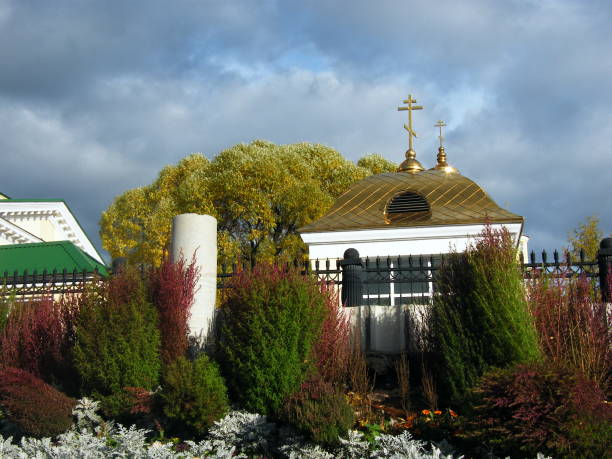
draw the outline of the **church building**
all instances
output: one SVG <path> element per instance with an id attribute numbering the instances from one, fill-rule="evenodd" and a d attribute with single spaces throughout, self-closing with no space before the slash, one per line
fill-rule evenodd
<path id="1" fill-rule="evenodd" d="M 361 259 L 382 257 L 383 263 L 391 257 L 399 262 L 417 257 L 427 263 L 445 253 L 465 250 L 489 224 L 494 228 L 506 227 L 526 259 L 527 239 L 523 234 L 524 218 L 501 207 L 476 183 L 448 164 L 443 141 L 443 121 L 434 125 L 440 129 L 440 145 L 435 166 L 427 169 L 417 160 L 413 145 L 414 132 L 412 121 L 412 111 L 423 109 L 410 94 L 399 111 L 408 111 L 408 124 L 403 127 L 408 131 L 409 147 L 397 171 L 370 176 L 354 184 L 339 197 L 327 213 L 316 221 L 299 229 L 302 239 L 308 246 L 310 259 L 342 260 L 347 249 L 356 249 Z M 365 339 L 381 351 L 403 351 L 408 345 L 404 331 L 406 314 L 415 309 L 416 295 L 388 283 L 382 296 L 379 291 L 374 304 L 367 297 L 368 292 L 364 291 L 364 306 L 352 308 L 352 315 L 367 316 L 371 329 Z M 418 298 L 434 294 L 430 283 L 421 287 Z"/>

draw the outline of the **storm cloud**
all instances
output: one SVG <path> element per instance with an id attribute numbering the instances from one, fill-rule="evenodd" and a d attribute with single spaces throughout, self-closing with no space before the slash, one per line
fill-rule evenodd
<path id="1" fill-rule="evenodd" d="M 400 163 L 407 145 L 402 116 L 395 109 L 410 92 L 426 107 L 415 116 L 417 158 L 427 167 L 434 165 L 437 140 L 434 124 L 439 118 L 447 121 L 446 144 L 450 163 L 479 184 L 501 205 L 526 217 L 525 231 L 534 250 L 563 247 L 568 232 L 588 215 L 598 214 L 606 234 L 612 232 L 611 168 L 612 106 L 612 3 L 601 1 L 389 1 L 187 1 L 56 1 L 0 0 L 0 191 L 14 198 L 65 198 L 98 247 L 97 224 L 101 212 L 124 190 L 150 183 L 162 167 L 196 151 L 211 157 L 234 144 L 261 138 L 280 143 L 307 141 L 327 144 L 353 160 L 374 151 Z"/>

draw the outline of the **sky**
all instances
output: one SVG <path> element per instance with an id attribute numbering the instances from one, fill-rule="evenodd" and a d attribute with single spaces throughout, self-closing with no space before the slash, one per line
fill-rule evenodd
<path id="1" fill-rule="evenodd" d="M 434 166 L 438 143 L 437 119 L 446 121 L 445 144 L 449 162 L 484 188 L 499 205 L 525 217 L 524 233 L 530 237 L 530 250 L 550 250 L 567 246 L 567 233 L 591 215 L 597 215 L 607 236 L 612 229 L 612 2 L 591 0 L 423 1 L 395 0 L 220 0 L 216 1 L 108 0 L 0 0 L 0 192 L 14 198 L 64 198 L 99 249 L 98 223 L 101 213 L 124 191 L 153 182 L 161 168 L 197 151 L 210 158 L 235 144 L 263 138 L 278 144 L 305 142 L 326 144 L 353 161 L 373 152 L 400 163 L 407 148 L 406 113 L 396 111 L 410 92 L 425 109 L 414 114 L 416 156 L 426 168 Z"/>

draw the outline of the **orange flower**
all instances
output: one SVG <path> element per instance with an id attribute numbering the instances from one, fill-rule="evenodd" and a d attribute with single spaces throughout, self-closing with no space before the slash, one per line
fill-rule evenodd
<path id="1" fill-rule="evenodd" d="M 433 414 L 437 415 L 441 415 L 442 413 L 441 411 L 437 410 L 433 412 L 435 413 Z"/>
<path id="2" fill-rule="evenodd" d="M 456 417 L 458 416 L 453 410 L 449 409 L 449 413 L 452 417 Z"/>
<path id="3" fill-rule="evenodd" d="M 423 409 L 425 410 L 422 410 L 422 414 L 425 415 L 430 415 L 431 413 L 431 411 L 427 409 Z"/>

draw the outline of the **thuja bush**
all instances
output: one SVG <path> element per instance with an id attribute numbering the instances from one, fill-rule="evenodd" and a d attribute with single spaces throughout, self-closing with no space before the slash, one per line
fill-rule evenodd
<path id="1" fill-rule="evenodd" d="M 556 457 L 606 457 L 607 449 L 612 442 L 612 406 L 606 402 L 604 394 L 596 383 L 571 370 L 546 363 L 522 364 L 506 369 L 496 369 L 486 373 L 475 390 L 477 398 L 470 435 L 494 449 L 496 454 L 535 455 L 537 451 L 543 451 Z"/>
<path id="2" fill-rule="evenodd" d="M 192 361 L 183 356 L 179 357 L 166 367 L 163 377 L 163 387 L 160 395 L 164 413 L 172 423 L 171 430 L 178 434 L 186 434 L 200 438 L 214 422 L 220 419 L 228 412 L 229 406 L 226 387 L 217 365 L 204 354 L 202 354 Z"/>
<path id="3" fill-rule="evenodd" d="M 221 306 L 222 320 L 218 349 L 222 371 L 226 379 L 231 398 L 243 408 L 268 415 L 278 413 L 284 399 L 296 391 L 314 366 L 312 349 L 315 341 L 319 337 L 326 310 L 325 295 L 321 293 L 315 279 L 301 275 L 297 270 L 286 270 L 272 265 L 259 265 L 252 270 L 240 273 L 233 279 L 228 296 Z"/>
<path id="4" fill-rule="evenodd" d="M 188 265 L 182 257 L 175 264 L 167 257 L 162 263 L 160 267 L 152 269 L 149 273 L 149 285 L 151 299 L 158 312 L 161 337 L 161 354 L 162 362 L 167 365 L 186 353 L 188 346 L 188 337 L 189 331 L 188 322 L 193 301 L 198 274 L 194 259 Z"/>
<path id="5" fill-rule="evenodd" d="M 462 406 L 468 394 L 468 389 L 474 386 L 481 375 L 490 367 L 504 367 L 514 363 L 531 361 L 539 358 L 537 335 L 524 296 L 522 286 L 522 275 L 517 260 L 517 252 L 511 236 L 506 229 L 496 231 L 488 224 L 476 242 L 463 253 L 452 253 L 442 265 L 438 280 L 438 293 L 434 298 L 429 332 L 429 344 L 439 358 L 435 370 L 438 381 L 445 381 L 440 386 L 442 401 L 457 406 Z"/>
<path id="6" fill-rule="evenodd" d="M 104 413 L 112 417 L 120 416 L 130 405 L 129 395 L 122 389 L 126 387 L 137 387 L 150 390 L 156 387 L 159 379 L 160 365 L 159 349 L 160 345 L 160 335 L 157 323 L 157 312 L 154 306 L 148 301 L 145 286 L 138 272 L 129 268 L 114 276 L 107 282 L 85 293 L 82 299 L 82 306 L 77 325 L 76 343 L 74 349 L 74 362 L 80 377 L 81 393 L 101 400 Z"/>
<path id="7" fill-rule="evenodd" d="M 19 368 L 29 372 L 51 384 L 55 384 L 68 392 L 76 392 L 75 385 L 76 375 L 72 362 L 71 353 L 75 340 L 75 323 L 79 308 L 78 303 L 74 297 L 68 296 L 58 301 L 54 301 L 53 297 L 47 296 L 38 301 L 19 303 L 15 303 L 8 309 L 4 327 L 0 333 L 0 351 L 3 356 L 3 365 Z"/>
<path id="8" fill-rule="evenodd" d="M 18 429 L 21 434 L 37 437 L 58 435 L 69 429 L 72 423 L 72 411 L 75 401 L 26 371 L 8 367 L 0 370 L 0 406 L 7 419 Z"/>
<path id="9" fill-rule="evenodd" d="M 317 443 L 325 445 L 336 445 L 339 441 L 339 436 L 345 436 L 355 421 L 353 410 L 346 400 L 342 391 L 320 377 L 314 377 L 302 384 L 299 391 L 288 398 L 281 411 L 281 418 L 296 427 Z"/>
<path id="10" fill-rule="evenodd" d="M 572 368 L 598 383 L 604 392 L 608 393 L 611 387 L 612 365 L 612 316 L 606 310 L 606 304 L 599 300 L 599 292 L 595 291 L 591 282 L 583 276 L 576 279 L 554 277 L 536 272 L 528 283 L 527 290 L 529 305 L 534 318 L 541 348 L 546 357 L 557 365 Z"/>

